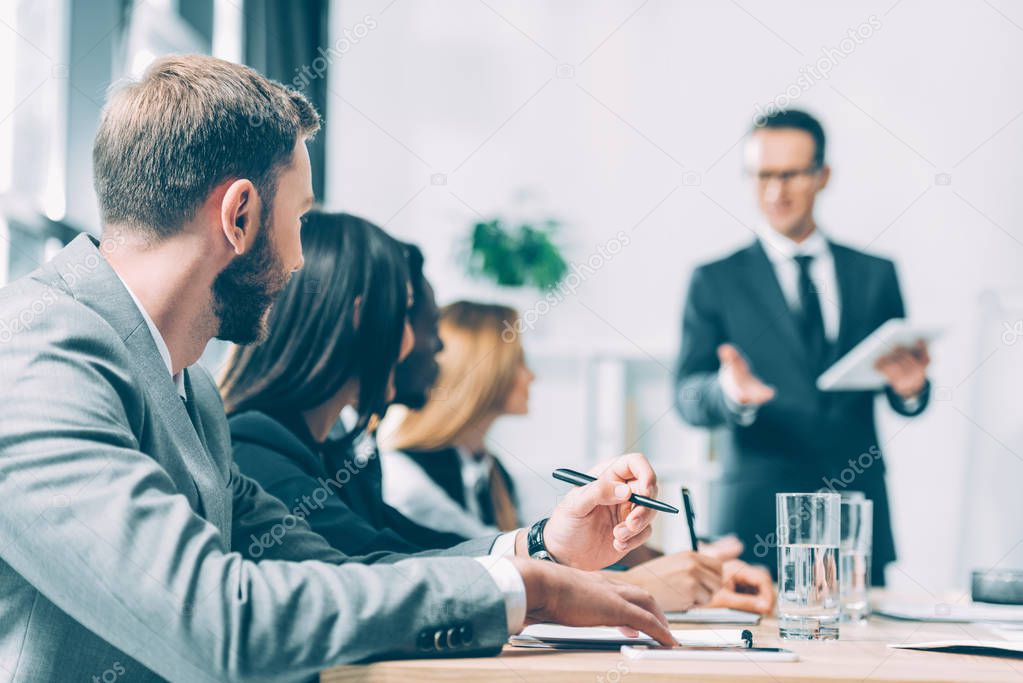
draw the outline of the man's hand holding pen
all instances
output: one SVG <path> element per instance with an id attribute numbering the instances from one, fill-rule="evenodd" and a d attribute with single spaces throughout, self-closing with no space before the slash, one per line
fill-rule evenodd
<path id="1" fill-rule="evenodd" d="M 630 551 L 646 542 L 652 533 L 650 526 L 655 510 L 635 504 L 628 499 L 634 494 L 653 498 L 657 493 L 656 476 L 650 464 L 643 455 L 633 452 L 590 470 L 595 481 L 569 491 L 554 510 L 544 529 L 544 541 L 551 556 L 560 564 L 586 570 L 598 570 L 615 563 Z M 522 557 L 528 556 L 526 549 L 526 531 L 519 532 L 516 544 L 516 555 Z"/>
<path id="2" fill-rule="evenodd" d="M 544 545 L 556 563 L 529 559 L 526 530 L 520 530 L 516 538 L 514 563 L 523 579 L 527 602 L 526 623 L 549 621 L 570 625 L 615 624 L 629 634 L 642 630 L 666 646 L 674 644 L 666 619 L 652 596 L 643 589 L 592 571 L 611 565 L 649 538 L 653 509 L 629 501 L 633 494 L 653 497 L 657 494 L 656 477 L 646 457 L 635 453 L 622 456 L 591 471 L 595 480 L 568 492 L 552 513 L 544 528 Z"/>

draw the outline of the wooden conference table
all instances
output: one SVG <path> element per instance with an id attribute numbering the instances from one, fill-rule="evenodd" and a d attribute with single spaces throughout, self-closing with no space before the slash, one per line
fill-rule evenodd
<path id="1" fill-rule="evenodd" d="M 959 639 L 996 639 L 985 626 L 970 624 L 941 624 L 895 621 L 873 616 L 865 625 L 843 625 L 838 642 L 780 641 L 775 619 L 766 617 L 754 630 L 754 645 L 783 647 L 798 652 L 801 661 L 793 663 L 679 661 L 675 662 L 634 661 L 623 658 L 619 652 L 566 652 L 506 647 L 499 656 L 490 658 L 405 660 L 335 667 L 321 673 L 322 683 L 383 683 L 445 681 L 474 681 L 523 683 L 623 683 L 683 681 L 757 682 L 811 681 L 932 682 L 966 681 L 1023 683 L 1023 659 L 890 649 L 888 643 Z M 673 628 L 700 628 L 678 624 Z"/>

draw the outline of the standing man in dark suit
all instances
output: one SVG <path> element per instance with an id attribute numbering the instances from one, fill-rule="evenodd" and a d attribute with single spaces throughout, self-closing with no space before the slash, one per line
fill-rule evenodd
<path id="1" fill-rule="evenodd" d="M 906 315 L 893 262 L 829 241 L 813 219 L 816 195 L 827 186 L 830 170 L 825 161 L 825 136 L 819 121 L 803 111 L 789 110 L 768 115 L 754 127 L 747 144 L 747 166 L 755 184 L 757 204 L 766 222 L 754 243 L 720 260 L 699 267 L 693 273 L 684 312 L 675 399 L 682 418 L 696 426 L 727 427 L 727 444 L 720 455 L 723 469 L 712 517 L 720 532 L 735 532 L 745 544 L 744 560 L 763 561 L 774 551 L 775 493 L 786 491 L 861 490 L 874 502 L 873 584 L 884 585 L 884 566 L 895 559 L 883 458 L 874 420 L 874 391 L 821 392 L 816 386 L 817 376 L 884 322 Z M 913 348 L 893 349 L 876 366 L 888 378 L 884 392 L 893 410 L 908 417 L 924 411 L 929 394 L 927 349 L 922 342 Z"/>

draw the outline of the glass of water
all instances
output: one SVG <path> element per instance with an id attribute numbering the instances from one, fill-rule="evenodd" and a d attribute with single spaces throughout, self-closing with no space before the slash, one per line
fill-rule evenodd
<path id="1" fill-rule="evenodd" d="M 778 617 L 781 637 L 787 639 L 826 640 L 838 638 L 841 602 L 839 584 L 840 496 L 836 493 L 777 493 L 776 497 L 777 513 L 778 570 Z"/>
<path id="2" fill-rule="evenodd" d="M 869 614 L 869 594 L 871 574 L 873 503 L 858 492 L 843 492 L 841 497 L 840 522 L 841 531 L 840 552 L 840 587 L 843 621 L 863 621 Z"/>

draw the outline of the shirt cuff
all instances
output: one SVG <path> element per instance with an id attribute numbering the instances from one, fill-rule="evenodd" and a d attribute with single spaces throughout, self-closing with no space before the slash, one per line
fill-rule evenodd
<path id="1" fill-rule="evenodd" d="M 485 568 L 496 584 L 504 600 L 509 634 L 518 634 L 524 626 L 526 610 L 526 594 L 524 582 L 519 572 L 508 558 L 501 556 L 497 556 L 492 552 L 489 556 L 473 558 Z"/>
<path id="2" fill-rule="evenodd" d="M 514 557 L 515 551 L 515 543 L 519 530 L 513 530 L 502 534 L 497 538 L 493 545 L 489 554 L 490 557 Z"/>
<path id="3" fill-rule="evenodd" d="M 900 398 L 903 406 L 908 412 L 915 412 L 920 406 L 921 403 L 920 392 L 910 398 Z"/>

